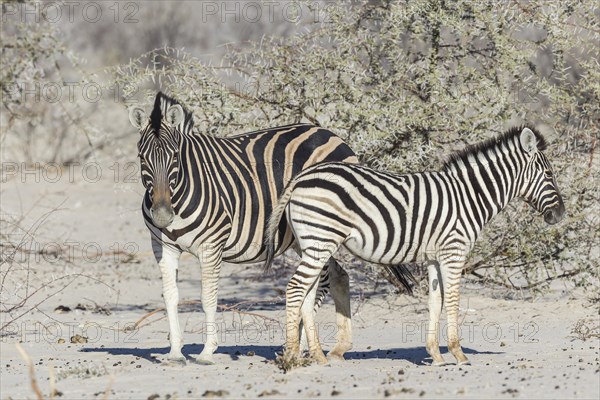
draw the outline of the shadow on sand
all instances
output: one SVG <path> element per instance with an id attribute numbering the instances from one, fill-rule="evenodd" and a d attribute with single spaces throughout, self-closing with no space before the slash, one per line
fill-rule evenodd
<path id="1" fill-rule="evenodd" d="M 80 350 L 81 352 L 94 353 L 107 353 L 113 355 L 118 355 L 139 357 L 147 360 L 153 363 L 161 363 L 160 356 L 167 356 L 170 347 L 133 348 L 119 347 L 109 348 L 111 347 L 96 347 L 94 348 L 84 348 Z M 237 360 L 242 356 L 244 356 L 251 352 L 256 356 L 271 360 L 275 358 L 277 352 L 281 351 L 282 347 L 277 346 L 246 345 L 248 346 L 219 346 L 216 354 L 228 354 L 232 360 Z M 192 355 L 196 355 L 200 353 L 204 346 L 201 344 L 185 344 L 182 349 L 182 353 L 188 360 L 192 360 Z"/>
<path id="2" fill-rule="evenodd" d="M 424 347 L 381 349 L 362 351 L 351 351 L 345 354 L 345 360 L 381 359 L 400 360 L 405 360 L 417 365 L 426 365 L 430 364 L 431 360 Z M 80 352 L 101 353 L 106 353 L 114 355 L 119 355 L 139 357 L 147 360 L 153 363 L 161 363 L 160 356 L 165 355 L 169 352 L 169 347 L 139 348 L 134 348 L 116 347 L 112 348 L 106 347 L 98 347 L 94 348 L 83 348 Z M 227 354 L 233 360 L 237 360 L 251 352 L 256 356 L 269 360 L 274 360 L 276 356 L 282 349 L 282 346 L 254 345 L 240 345 L 236 346 L 220 346 L 215 354 Z M 183 346 L 182 352 L 187 359 L 191 360 L 193 355 L 199 354 L 203 348 L 203 344 L 188 344 Z M 480 351 L 463 347 L 464 354 L 480 354 L 484 355 L 501 354 L 504 352 Z M 454 359 L 451 354 L 446 354 L 448 351 L 447 347 L 439 347 L 446 360 L 454 364 Z"/>
<path id="3" fill-rule="evenodd" d="M 431 363 L 431 359 L 424 346 L 420 347 L 384 349 L 379 349 L 363 351 L 350 351 L 345 354 L 345 360 L 376 359 L 406 360 L 416 365 L 428 365 Z M 469 348 L 463 347 L 463 351 L 466 355 L 473 354 L 502 354 L 503 352 L 480 351 Z M 455 361 L 454 357 L 449 353 L 447 347 L 440 346 L 440 351 L 448 363 L 452 365 Z"/>

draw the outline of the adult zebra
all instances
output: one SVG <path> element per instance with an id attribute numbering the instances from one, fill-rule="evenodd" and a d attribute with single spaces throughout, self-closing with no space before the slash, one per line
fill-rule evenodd
<path id="1" fill-rule="evenodd" d="M 322 161 L 358 162 L 355 154 L 341 139 L 329 131 L 310 124 L 295 124 L 224 138 L 218 138 L 192 132 L 194 118 L 176 100 L 159 92 L 149 119 L 141 108 L 131 108 L 130 122 L 141 131 L 138 144 L 142 181 L 146 189 L 142 205 L 143 216 L 151 234 L 152 248 L 161 270 L 163 285 L 163 293 L 170 329 L 170 347 L 169 360 L 186 362 L 181 350 L 183 344 L 177 312 L 179 296 L 176 280 L 179 258 L 182 252 L 189 252 L 200 258 L 202 284 L 201 301 L 206 316 L 207 340 L 202 352 L 195 359 L 201 363 L 212 363 L 212 356 L 218 345 L 216 323 L 217 293 L 221 262 L 250 263 L 265 260 L 264 229 L 273 207 L 289 180 L 305 168 Z M 338 321 L 338 340 L 332 355 L 342 358 L 344 352 L 351 348 L 348 276 L 333 259 L 328 262 L 330 279 L 324 273 L 321 284 L 321 299 L 330 280 Z M 285 224 L 281 224 L 276 235 L 281 240 L 275 251 L 280 254 L 292 245 L 293 237 Z M 303 317 L 308 320 L 312 319 L 314 300 L 303 308 Z"/>
<path id="2" fill-rule="evenodd" d="M 290 182 L 273 213 L 267 230 L 268 268 L 277 242 L 276 231 L 284 212 L 302 252 L 302 261 L 287 287 L 286 304 L 287 329 L 286 348 L 292 356 L 298 353 L 298 309 L 308 289 L 318 276 L 324 263 L 342 246 L 363 259 L 380 264 L 398 264 L 423 261 L 428 263 L 430 316 L 426 347 L 436 366 L 445 364 L 439 350 L 438 336 L 440 312 L 445 303 L 448 320 L 448 348 L 460 364 L 468 363 L 459 343 L 458 328 L 459 287 L 460 275 L 467 256 L 483 227 L 515 197 L 520 197 L 544 215 L 546 223 L 555 224 L 562 218 L 565 210 L 548 160 L 542 152 L 546 143 L 540 134 L 529 128 L 517 128 L 501 136 L 471 147 L 452 156 L 441 171 L 399 175 L 376 171 L 362 166 L 337 163 L 325 163 L 305 170 Z M 321 351 L 318 343 L 309 343 L 309 348 Z"/>

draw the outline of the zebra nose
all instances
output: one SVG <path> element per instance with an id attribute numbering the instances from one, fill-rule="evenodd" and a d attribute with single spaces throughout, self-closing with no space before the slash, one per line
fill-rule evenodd
<path id="1" fill-rule="evenodd" d="M 544 213 L 544 218 L 545 222 L 551 225 L 555 224 L 561 221 L 563 217 L 565 212 L 565 208 L 563 203 L 561 202 L 555 207 L 551 209 L 550 209 Z"/>
<path id="2" fill-rule="evenodd" d="M 174 213 L 171 207 L 160 206 L 156 207 L 151 207 L 150 212 L 154 225 L 160 228 L 164 228 L 170 225 L 174 218 Z"/>

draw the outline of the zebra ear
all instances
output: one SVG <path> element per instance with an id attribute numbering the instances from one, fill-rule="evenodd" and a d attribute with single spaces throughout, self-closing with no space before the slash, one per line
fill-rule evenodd
<path id="1" fill-rule="evenodd" d="M 170 106 L 167 111 L 166 114 L 166 119 L 169 124 L 174 127 L 180 124 L 184 119 L 184 113 L 183 109 L 180 105 L 176 104 Z"/>
<path id="2" fill-rule="evenodd" d="M 533 131 L 528 128 L 524 128 L 521 133 L 520 137 L 520 141 L 521 145 L 526 152 L 531 154 L 537 152 L 537 139 Z"/>
<path id="3" fill-rule="evenodd" d="M 142 129 L 144 121 L 146 120 L 146 114 L 144 110 L 139 107 L 134 107 L 130 109 L 129 114 L 129 119 L 133 126 L 139 129 Z"/>

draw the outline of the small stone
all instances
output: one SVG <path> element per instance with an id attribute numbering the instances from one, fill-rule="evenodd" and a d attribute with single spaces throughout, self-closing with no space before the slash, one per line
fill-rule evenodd
<path id="1" fill-rule="evenodd" d="M 273 390 L 269 391 L 265 390 L 259 394 L 258 393 L 258 397 L 272 396 L 275 395 L 281 395 L 281 393 L 277 390 Z"/>
<path id="2" fill-rule="evenodd" d="M 65 339 L 61 338 L 59 339 L 58 339 L 57 343 L 59 344 L 63 344 L 65 343 Z"/>
<path id="3" fill-rule="evenodd" d="M 70 338 L 70 342 L 74 344 L 83 344 L 88 342 L 88 339 L 78 334 L 76 334 Z"/>
<path id="4" fill-rule="evenodd" d="M 503 341 L 500 342 L 500 347 L 505 347 L 506 345 L 507 344 Z"/>
<path id="5" fill-rule="evenodd" d="M 207 390 L 203 393 L 202 397 L 210 398 L 219 397 L 223 397 L 230 394 L 229 393 L 227 390 L 217 390 L 215 391 L 211 390 Z"/>
<path id="6" fill-rule="evenodd" d="M 254 356 L 255 354 L 255 352 L 253 351 L 248 351 L 246 355 L 249 356 Z"/>

